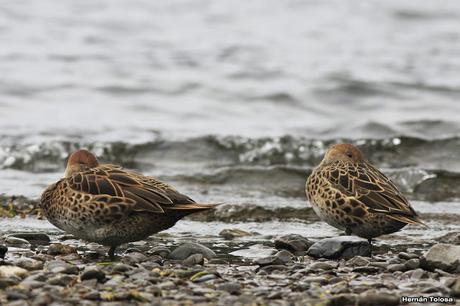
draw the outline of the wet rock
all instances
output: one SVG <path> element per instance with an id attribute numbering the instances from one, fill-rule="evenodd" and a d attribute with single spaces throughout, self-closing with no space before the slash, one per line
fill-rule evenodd
<path id="1" fill-rule="evenodd" d="M 170 290 L 176 288 L 176 286 L 174 282 L 170 281 L 167 281 L 160 283 L 156 286 L 162 290 Z"/>
<path id="2" fill-rule="evenodd" d="M 168 258 L 171 252 L 170 249 L 164 246 L 159 246 L 152 248 L 146 252 L 148 253 L 146 254 L 153 255 L 157 255 L 163 258 Z"/>
<path id="3" fill-rule="evenodd" d="M 436 239 L 437 242 L 449 244 L 460 245 L 460 232 L 450 232 Z"/>
<path id="4" fill-rule="evenodd" d="M 28 299 L 28 295 L 27 294 L 16 289 L 17 290 L 7 290 L 6 295 L 8 300 L 12 301 L 17 300 L 26 300 Z"/>
<path id="5" fill-rule="evenodd" d="M 267 297 L 267 299 L 281 299 L 282 297 L 282 292 L 280 291 L 276 291 L 278 292 L 271 292 Z"/>
<path id="6" fill-rule="evenodd" d="M 370 264 L 370 260 L 361 256 L 356 256 L 346 262 L 347 267 L 348 266 L 355 267 L 361 267 L 366 266 Z"/>
<path id="7" fill-rule="evenodd" d="M 420 260 L 416 258 L 414 258 L 409 260 L 404 264 L 407 270 L 413 270 L 419 268 L 420 264 Z"/>
<path id="8" fill-rule="evenodd" d="M 17 238 L 12 236 L 9 236 L 5 238 L 5 242 L 7 246 L 11 246 L 19 248 L 30 248 L 31 244 L 26 240 L 21 238 Z"/>
<path id="9" fill-rule="evenodd" d="M 14 276 L 10 276 L 6 277 L 0 275 L 0 289 L 4 289 L 8 287 L 17 285 L 21 282 L 21 278 L 13 275 Z"/>
<path id="10" fill-rule="evenodd" d="M 52 255 L 67 255 L 72 253 L 76 253 L 76 248 L 72 246 L 59 243 L 54 243 L 56 244 L 51 244 L 48 249 L 47 254 Z"/>
<path id="11" fill-rule="evenodd" d="M 112 272 L 117 273 L 123 273 L 128 271 L 132 269 L 132 267 L 126 264 L 118 263 L 120 264 L 117 264 L 113 267 Z"/>
<path id="12" fill-rule="evenodd" d="M 391 272 L 402 271 L 406 271 L 406 266 L 403 264 L 391 264 L 389 265 L 388 265 L 387 269 L 389 269 L 387 270 Z"/>
<path id="13" fill-rule="evenodd" d="M 43 262 L 36 260 L 28 258 L 21 258 L 16 261 L 15 260 L 15 265 L 30 271 L 34 270 L 38 270 L 42 269 L 44 265 Z"/>
<path id="14" fill-rule="evenodd" d="M 228 282 L 226 283 L 220 284 L 217 288 L 217 290 L 221 291 L 225 291 L 231 294 L 235 295 L 240 294 L 241 289 L 241 285 L 239 283 L 233 282 Z"/>
<path id="15" fill-rule="evenodd" d="M 382 306 L 396 306 L 400 304 L 400 297 L 396 295 L 383 292 L 375 293 L 369 293 L 365 292 L 365 293 L 360 294 L 358 298 L 358 305 L 361 306 L 373 306 L 377 305 Z"/>
<path id="16" fill-rule="evenodd" d="M 295 234 L 291 234 L 289 235 L 283 236 L 276 239 L 275 238 L 274 244 L 276 249 L 281 250 L 286 250 L 296 255 L 303 255 L 313 244 L 313 242 L 304 237 L 300 235 Z"/>
<path id="17" fill-rule="evenodd" d="M 309 266 L 310 270 L 314 271 L 323 270 L 332 270 L 336 268 L 337 268 L 338 264 L 337 263 L 329 262 L 315 262 Z"/>
<path id="18" fill-rule="evenodd" d="M 219 235 L 225 239 L 230 240 L 236 238 L 252 236 L 254 234 L 238 229 L 235 228 L 231 229 L 225 229 L 220 232 Z"/>
<path id="19" fill-rule="evenodd" d="M 274 255 L 278 260 L 281 264 L 288 264 L 293 262 L 293 258 L 294 258 L 293 254 L 288 251 L 284 250 L 281 250 Z"/>
<path id="20" fill-rule="evenodd" d="M 83 296 L 83 299 L 90 300 L 99 300 L 101 299 L 101 295 L 100 292 L 96 291 L 91 291 L 87 293 Z"/>
<path id="21" fill-rule="evenodd" d="M 132 252 L 126 253 L 124 257 L 122 258 L 122 262 L 129 265 L 134 265 L 145 261 L 149 258 L 145 255 L 141 253 L 136 251 L 137 252 Z"/>
<path id="22" fill-rule="evenodd" d="M 150 270 L 154 269 L 156 267 L 160 266 L 165 260 L 161 257 L 157 255 L 153 255 L 153 256 L 148 257 L 147 261 L 144 261 L 142 264 L 143 267 Z"/>
<path id="23" fill-rule="evenodd" d="M 414 279 L 421 279 L 426 277 L 427 276 L 427 272 L 422 269 L 418 268 L 413 271 L 412 272 L 410 277 Z"/>
<path id="24" fill-rule="evenodd" d="M 416 254 L 403 252 L 401 252 L 398 254 L 398 258 L 402 259 L 407 260 L 418 258 L 420 257 Z"/>
<path id="25" fill-rule="evenodd" d="M 89 268 L 84 271 L 80 277 L 81 281 L 95 279 L 99 282 L 103 282 L 105 279 L 105 273 L 99 269 L 92 267 L 94 268 Z"/>
<path id="26" fill-rule="evenodd" d="M 171 252 L 170 256 L 169 257 L 174 260 L 183 260 L 194 254 L 201 254 L 207 259 L 211 259 L 217 255 L 210 249 L 205 246 L 202 245 L 197 243 L 184 243 Z"/>
<path id="27" fill-rule="evenodd" d="M 111 279 L 104 283 L 104 287 L 109 287 L 116 288 L 120 286 L 125 278 L 125 276 L 121 275 L 114 275 Z M 137 275 L 136 273 L 135 275 Z"/>
<path id="28" fill-rule="evenodd" d="M 4 259 L 6 254 L 8 250 L 8 247 L 5 245 L 0 245 L 0 258 L 3 259 Z"/>
<path id="29" fill-rule="evenodd" d="M 48 280 L 48 284 L 52 285 L 61 286 L 66 286 L 68 285 L 75 280 L 75 277 L 67 274 L 59 274 L 52 277 Z"/>
<path id="30" fill-rule="evenodd" d="M 194 254 L 192 255 L 191 255 L 184 260 L 183 261 L 182 263 L 187 266 L 199 265 L 203 265 L 204 263 L 204 256 L 201 254 Z"/>
<path id="31" fill-rule="evenodd" d="M 374 274 L 379 272 L 381 269 L 381 268 L 373 266 L 360 266 L 362 267 L 357 267 L 353 268 L 353 272 L 362 273 Z"/>
<path id="32" fill-rule="evenodd" d="M 343 293 L 345 294 L 339 294 L 331 297 L 328 301 L 326 305 L 329 306 L 333 306 L 352 305 L 356 305 L 357 297 L 357 295 L 355 294 Z"/>
<path id="33" fill-rule="evenodd" d="M 436 269 L 440 269 L 452 273 L 460 273 L 460 246 L 448 244 L 436 244 L 429 249 L 422 257 L 420 261 L 421 267 L 427 270 L 432 271 Z"/>
<path id="34" fill-rule="evenodd" d="M 460 298 L 460 278 L 459 276 L 451 287 L 451 296 L 455 297 Z"/>
<path id="35" fill-rule="evenodd" d="M 13 237 L 20 238 L 26 240 L 30 243 L 36 245 L 47 245 L 51 242 L 49 236 L 43 233 L 29 232 L 25 232 L 23 233 L 15 233 L 8 236 Z"/>
<path id="36" fill-rule="evenodd" d="M 364 239 L 353 236 L 338 236 L 340 237 L 326 238 L 321 240 L 314 243 L 307 251 L 307 255 L 317 258 L 337 259 L 341 258 L 348 259 L 357 256 L 363 256 L 370 257 L 371 253 L 371 249 L 369 243 Z"/>
<path id="37" fill-rule="evenodd" d="M 15 276 L 21 278 L 21 279 L 26 277 L 29 273 L 27 270 L 19 267 L 13 266 L 8 266 L 4 265 L 6 266 L 0 266 L 0 278 L 3 277 L 7 278 L 8 277 Z"/>
<path id="38" fill-rule="evenodd" d="M 285 265 L 292 262 L 293 255 L 289 252 L 285 250 L 282 250 L 273 255 L 267 257 L 255 259 L 254 263 L 262 267 L 264 266 L 273 265 Z"/>
<path id="39" fill-rule="evenodd" d="M 70 264 L 60 260 L 53 260 L 46 263 L 44 268 L 46 272 L 47 271 L 54 273 L 74 274 L 78 274 L 79 273 L 79 269 L 77 266 Z"/>
<path id="40" fill-rule="evenodd" d="M 369 265 L 375 267 L 383 269 L 386 269 L 389 264 L 389 262 L 383 262 L 373 261 L 369 263 Z"/>
<path id="41" fill-rule="evenodd" d="M 197 277 L 192 277 L 191 280 L 195 283 L 203 283 L 212 280 L 216 279 L 218 277 L 214 274 L 207 274 Z"/>
<path id="42" fill-rule="evenodd" d="M 21 285 L 26 286 L 33 289 L 36 288 L 42 288 L 44 285 L 44 281 L 45 283 L 48 279 L 48 277 L 43 273 L 38 274 L 30 275 L 24 279 L 21 283 Z"/>

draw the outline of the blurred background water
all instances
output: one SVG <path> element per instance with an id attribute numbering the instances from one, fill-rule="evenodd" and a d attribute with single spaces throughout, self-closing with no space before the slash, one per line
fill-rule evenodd
<path id="1" fill-rule="evenodd" d="M 61 178 L 68 154 L 79 147 L 91 148 L 103 161 L 119 163 L 173 183 L 178 189 L 202 202 L 223 202 L 227 204 L 215 217 L 215 222 L 242 222 L 240 226 L 261 231 L 262 220 L 270 232 L 275 218 L 294 232 L 321 227 L 316 231 L 329 235 L 335 231 L 318 223 L 308 208 L 304 193 L 304 182 L 329 145 L 341 141 L 350 141 L 360 146 L 368 158 L 384 170 L 407 194 L 437 234 L 460 226 L 445 215 L 460 217 L 460 157 L 460 102 L 460 1 L 361 1 L 341 0 L 319 1 L 216 1 L 200 0 L 178 1 L 119 0 L 83 1 L 44 1 L 1 1 L 0 9 L 0 193 L 38 199 L 45 186 Z M 414 228 L 405 232 L 423 236 L 429 232 Z M 185 221 L 194 223 L 197 233 L 204 226 L 200 221 Z"/>

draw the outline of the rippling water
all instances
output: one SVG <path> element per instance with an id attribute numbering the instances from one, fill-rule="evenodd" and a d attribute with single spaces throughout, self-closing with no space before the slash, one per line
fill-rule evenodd
<path id="1" fill-rule="evenodd" d="M 391 176 L 425 214 L 442 214 L 447 206 L 450 214 L 459 214 L 460 182 L 460 72 L 460 1 L 425 1 L 249 1 L 238 3 L 231 1 L 66 1 L 12 1 L 0 3 L 0 193 L 37 199 L 45 186 L 61 177 L 67 155 L 79 147 L 91 148 L 103 161 L 120 163 L 166 180 L 196 199 L 243 206 L 251 205 L 275 210 L 284 207 L 305 209 L 304 182 L 312 167 L 318 163 L 329 144 L 340 141 L 350 141 L 360 146 L 368 158 Z M 279 211 L 272 218 L 283 218 L 283 211 Z M 257 227 L 250 222 L 242 227 Z"/>

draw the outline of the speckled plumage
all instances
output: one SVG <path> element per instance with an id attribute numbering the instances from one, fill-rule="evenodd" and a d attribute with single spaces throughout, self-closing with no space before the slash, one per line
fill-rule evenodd
<path id="1" fill-rule="evenodd" d="M 119 166 L 99 163 L 93 154 L 85 150 L 80 150 L 71 155 L 66 170 L 65 177 L 47 188 L 43 193 L 41 199 L 41 207 L 47 219 L 55 226 L 79 238 L 112 247 L 109 253 L 112 257 L 116 247 L 121 244 L 144 239 L 153 234 L 171 227 L 180 219 L 188 214 L 213 208 L 215 205 L 198 204 L 169 185 L 155 179 L 130 170 L 126 170 Z"/>
<path id="2" fill-rule="evenodd" d="M 368 162 L 357 148 L 350 144 L 339 144 L 331 147 L 318 167 L 313 170 L 306 183 L 306 194 L 314 210 L 320 219 L 337 228 L 344 230 L 348 234 L 353 234 L 371 240 L 372 238 L 398 231 L 408 224 L 423 224 L 405 197 L 388 177 Z"/>

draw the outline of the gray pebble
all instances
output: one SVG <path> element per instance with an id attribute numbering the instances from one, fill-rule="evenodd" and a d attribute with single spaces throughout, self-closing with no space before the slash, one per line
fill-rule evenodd
<path id="1" fill-rule="evenodd" d="M 28 299 L 28 295 L 23 292 L 22 292 L 15 290 L 8 290 L 6 293 L 7 299 L 11 301 L 14 300 L 26 300 Z"/>
<path id="2" fill-rule="evenodd" d="M 204 256 L 201 254 L 192 254 L 184 260 L 183 259 L 182 263 L 187 266 L 199 265 L 203 265 L 204 263 Z"/>
<path id="3" fill-rule="evenodd" d="M 156 246 L 158 247 L 154 247 L 147 251 L 147 254 L 152 255 L 157 255 L 163 258 L 168 258 L 171 252 L 170 249 L 164 246 Z"/>
<path id="4" fill-rule="evenodd" d="M 406 260 L 415 259 L 413 258 L 418 258 L 420 257 L 416 254 L 403 252 L 400 252 L 398 255 L 399 258 Z"/>
<path id="5" fill-rule="evenodd" d="M 416 258 L 408 260 L 405 264 L 404 264 L 407 270 L 413 270 L 419 268 L 420 264 L 420 260 Z"/>
<path id="6" fill-rule="evenodd" d="M 334 259 L 343 258 L 348 259 L 357 256 L 363 256 L 370 257 L 371 251 L 369 243 L 364 239 L 353 236 L 338 236 L 340 237 L 326 238 L 318 241 L 313 244 L 307 251 L 307 255 L 317 258 L 323 258 Z"/>
<path id="7" fill-rule="evenodd" d="M 16 261 L 15 262 L 16 265 L 20 267 L 30 271 L 34 270 L 38 270 L 43 269 L 44 264 L 42 263 L 44 262 L 28 258 L 21 258 Z"/>
<path id="8" fill-rule="evenodd" d="M 427 274 L 425 270 L 418 268 L 420 269 L 415 269 L 412 273 L 410 277 L 416 279 L 421 279 L 427 276 Z"/>
<path id="9" fill-rule="evenodd" d="M 59 243 L 54 243 L 56 244 L 51 244 L 48 249 L 47 254 L 52 255 L 65 255 L 73 253 L 76 253 L 76 248 L 72 246 Z"/>
<path id="10" fill-rule="evenodd" d="M 347 261 L 346 264 L 347 266 L 356 267 L 360 267 L 369 265 L 370 261 L 370 260 L 364 257 L 360 256 L 356 256 Z"/>
<path id="11" fill-rule="evenodd" d="M 338 263 L 324 262 L 315 262 L 309 266 L 310 269 L 314 271 L 323 270 L 332 270 L 338 267 Z"/>
<path id="12" fill-rule="evenodd" d="M 126 264 L 121 263 L 117 263 L 112 269 L 113 272 L 118 273 L 123 273 L 128 271 L 132 269 L 132 267 Z"/>
<path id="13" fill-rule="evenodd" d="M 370 266 L 363 266 L 361 267 L 357 267 L 353 268 L 352 272 L 363 273 L 371 274 L 379 272 L 381 269 L 380 267 Z"/>
<path id="14" fill-rule="evenodd" d="M 30 248 L 31 244 L 26 240 L 21 238 L 17 238 L 12 236 L 8 236 L 7 238 L 6 236 L 5 242 L 7 246 L 11 246 L 21 248 Z"/>
<path id="15" fill-rule="evenodd" d="M 210 280 L 213 280 L 217 278 L 215 274 L 206 274 L 204 275 L 194 279 L 193 280 L 194 283 L 201 283 L 206 282 Z"/>
<path id="16" fill-rule="evenodd" d="M 84 271 L 80 277 L 81 281 L 95 279 L 99 282 L 100 282 L 104 281 L 105 277 L 105 273 L 102 271 L 96 268 L 88 268 L 88 269 Z"/>
<path id="17" fill-rule="evenodd" d="M 63 261 L 59 260 L 52 260 L 46 263 L 45 262 L 44 270 L 47 271 L 54 273 L 74 274 L 78 274 L 79 273 L 79 269 L 77 266 L 69 264 Z"/>
<path id="18" fill-rule="evenodd" d="M 254 261 L 254 263 L 262 267 L 264 266 L 273 265 L 285 265 L 293 262 L 293 254 L 285 250 L 282 250 L 273 255 L 267 257 L 259 258 Z"/>
<path id="19" fill-rule="evenodd" d="M 273 264 L 275 265 L 269 265 L 263 266 L 259 269 L 258 274 L 261 275 L 269 273 L 271 273 L 274 271 L 281 271 L 286 270 L 289 268 L 285 265 L 279 265 Z"/>
<path id="20" fill-rule="evenodd" d="M 451 287 L 451 295 L 454 297 L 460 298 L 460 275 L 455 281 Z"/>
<path id="21" fill-rule="evenodd" d="M 267 299 L 281 299 L 282 297 L 282 292 L 280 291 L 276 291 L 278 292 L 271 292 L 267 297 Z"/>
<path id="22" fill-rule="evenodd" d="M 225 239 L 230 240 L 235 238 L 251 236 L 254 234 L 238 229 L 234 228 L 235 229 L 225 229 L 220 232 L 219 235 Z"/>
<path id="23" fill-rule="evenodd" d="M 233 282 L 229 282 L 221 284 L 217 287 L 217 290 L 221 291 L 225 291 L 231 294 L 235 294 L 233 295 L 239 294 L 241 290 L 241 286 L 239 283 Z"/>
<path id="24" fill-rule="evenodd" d="M 101 298 L 100 292 L 96 291 L 92 291 L 88 293 L 83 296 L 83 299 L 92 300 L 100 300 Z"/>
<path id="25" fill-rule="evenodd" d="M 400 297 L 397 295 L 390 294 L 386 293 L 370 293 L 366 292 L 361 294 L 360 294 L 358 298 L 358 305 L 363 306 L 373 306 L 377 305 L 382 306 L 395 306 L 400 305 Z"/>
<path id="26" fill-rule="evenodd" d="M 201 254 L 207 259 L 211 259 L 215 257 L 216 255 L 213 251 L 205 246 L 202 245 L 197 243 L 184 243 L 171 252 L 170 256 L 169 257 L 174 260 L 183 260 L 193 254 Z"/>
<path id="27" fill-rule="evenodd" d="M 403 264 L 390 264 L 389 266 L 388 264 L 387 270 L 391 272 L 402 271 L 406 271 L 406 266 Z"/>
<path id="28" fill-rule="evenodd" d="M 275 238 L 274 244 L 276 249 L 281 250 L 281 249 L 286 250 L 293 253 L 297 255 L 303 255 L 313 243 L 313 242 L 304 237 L 300 235 L 295 234 L 291 234 L 289 235 L 283 236 L 276 239 Z"/>
<path id="29" fill-rule="evenodd" d="M 388 267 L 389 263 L 387 262 L 370 262 L 369 265 L 372 266 L 380 268 L 382 268 L 386 269 Z"/>
<path id="30" fill-rule="evenodd" d="M 23 239 L 34 245 L 46 245 L 50 243 L 50 239 L 49 236 L 43 233 L 33 232 L 25 232 L 23 233 L 15 233 L 8 236 L 13 237 L 14 237 Z"/>
<path id="31" fill-rule="evenodd" d="M 124 257 L 122 258 L 122 262 L 129 265 L 134 265 L 145 261 L 149 258 L 145 255 L 141 253 L 136 251 L 137 252 L 132 252 L 126 253 Z"/>
<path id="32" fill-rule="evenodd" d="M 53 285 L 61 286 L 65 286 L 69 285 L 73 280 L 74 282 L 75 277 L 67 274 L 59 274 L 50 278 L 47 283 Z"/>
<path id="33" fill-rule="evenodd" d="M 157 287 L 161 289 L 162 290 L 170 290 L 176 288 L 176 286 L 174 282 L 170 281 L 167 281 L 157 284 Z"/>
<path id="34" fill-rule="evenodd" d="M 19 284 L 21 282 L 21 278 L 20 278 L 16 276 L 10 276 L 6 277 L 0 277 L 0 289 L 5 289 L 5 288 Z"/>

